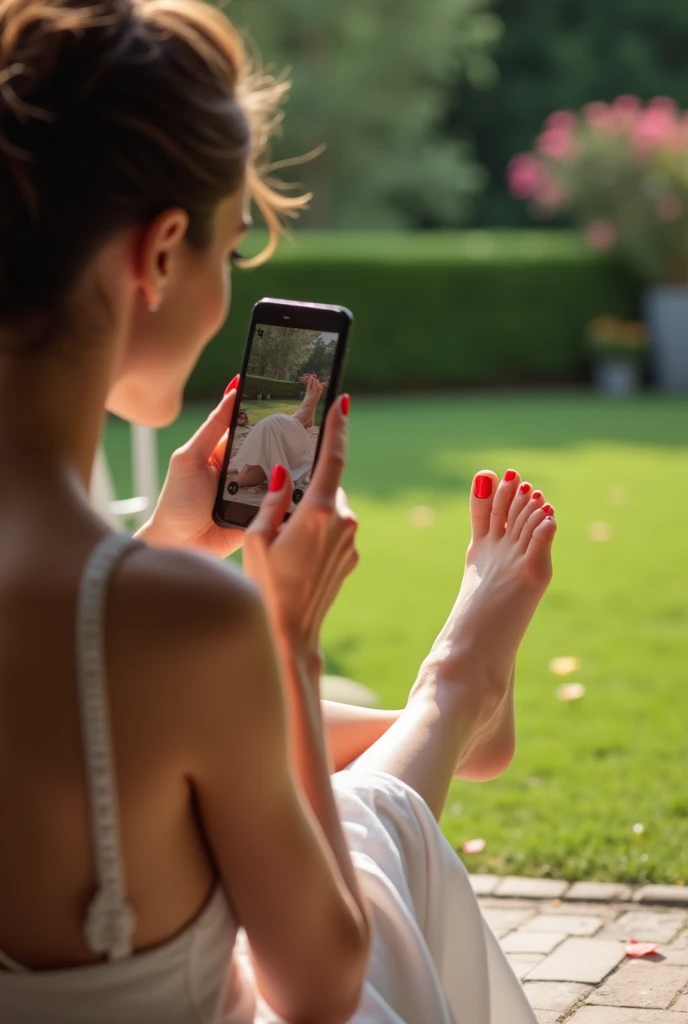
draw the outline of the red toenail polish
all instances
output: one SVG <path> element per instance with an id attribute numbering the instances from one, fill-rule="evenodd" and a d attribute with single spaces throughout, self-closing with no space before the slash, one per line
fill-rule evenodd
<path id="1" fill-rule="evenodd" d="M 504 478 L 505 482 L 512 482 L 516 477 L 516 471 L 512 470 L 508 470 L 505 474 Z"/>
<path id="2" fill-rule="evenodd" d="M 520 486 L 519 491 L 519 493 L 523 494 L 527 494 L 530 490 L 531 489 L 531 485 L 529 483 L 525 482 Z"/>
<path id="3" fill-rule="evenodd" d="M 491 477 L 484 475 L 480 475 L 476 477 L 474 485 L 474 493 L 477 498 L 481 499 L 485 499 L 490 497 L 492 493 L 493 482 Z"/>
<path id="4" fill-rule="evenodd" d="M 554 510 L 551 504 L 546 504 L 542 507 L 542 511 L 546 514 L 547 518 L 552 516 Z"/>
<path id="5" fill-rule="evenodd" d="M 543 497 L 542 493 L 538 490 L 535 490 L 532 495 L 532 499 L 537 500 L 538 500 Z"/>

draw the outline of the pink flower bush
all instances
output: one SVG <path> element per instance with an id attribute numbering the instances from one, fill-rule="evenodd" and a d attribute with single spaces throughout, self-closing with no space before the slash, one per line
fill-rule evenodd
<path id="1" fill-rule="evenodd" d="M 506 169 L 509 188 L 515 197 L 529 203 L 537 219 L 566 213 L 580 219 L 589 247 L 601 253 L 617 248 L 649 279 L 688 282 L 688 112 L 683 112 L 671 97 L 657 97 L 645 103 L 633 95 L 621 95 L 610 103 L 591 101 L 579 111 L 557 110 L 547 117 L 531 151 L 517 154 Z"/>
<path id="2" fill-rule="evenodd" d="M 512 193 L 518 199 L 530 199 L 536 194 L 541 182 L 541 170 L 539 162 L 528 154 L 519 154 L 510 161 L 507 171 L 509 186 Z"/>
<path id="3" fill-rule="evenodd" d="M 545 129 L 552 129 L 571 133 L 575 128 L 577 124 L 577 117 L 573 112 L 566 110 L 559 110 L 552 113 L 546 120 L 544 125 Z"/>
<path id="4" fill-rule="evenodd" d="M 657 200 L 655 207 L 655 211 L 659 220 L 665 223 L 674 223 L 680 219 L 684 209 L 683 204 L 679 198 L 673 194 L 666 194 Z"/>
<path id="5" fill-rule="evenodd" d="M 544 130 L 537 140 L 537 149 L 541 154 L 554 160 L 568 161 L 574 159 L 577 154 L 577 147 L 571 129 L 562 127 L 551 127 Z"/>
<path id="6" fill-rule="evenodd" d="M 637 153 L 641 155 L 658 148 L 668 148 L 673 149 L 680 146 L 683 135 L 682 125 L 674 109 L 659 104 L 650 106 L 639 114 L 633 128 L 633 144 Z"/>
<path id="7" fill-rule="evenodd" d="M 617 228 L 613 222 L 609 220 L 598 219 L 590 222 L 586 226 L 585 231 L 585 235 L 589 245 L 593 249 L 600 252 L 612 249 L 617 242 L 618 234 Z"/>

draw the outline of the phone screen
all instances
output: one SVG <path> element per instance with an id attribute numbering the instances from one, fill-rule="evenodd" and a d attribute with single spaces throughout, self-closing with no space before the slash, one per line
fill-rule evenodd
<path id="1" fill-rule="evenodd" d="M 239 525 L 248 525 L 256 513 L 267 491 L 273 469 L 278 464 L 284 466 L 291 475 L 293 490 L 292 513 L 305 494 L 310 483 L 338 349 L 339 333 L 257 322 L 254 328 L 249 356 L 241 389 L 241 397 L 222 494 L 229 520 Z"/>

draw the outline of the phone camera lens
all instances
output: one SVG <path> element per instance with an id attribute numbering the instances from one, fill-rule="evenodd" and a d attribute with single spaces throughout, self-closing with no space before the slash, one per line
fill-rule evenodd
<path id="1" fill-rule="evenodd" d="M 293 500 L 294 504 L 299 504 L 302 499 L 304 495 L 304 491 L 298 488 L 293 491 Z"/>
<path id="2" fill-rule="evenodd" d="M 236 481 L 231 481 L 228 486 L 228 491 L 230 495 L 236 495 L 239 489 L 239 487 Z"/>

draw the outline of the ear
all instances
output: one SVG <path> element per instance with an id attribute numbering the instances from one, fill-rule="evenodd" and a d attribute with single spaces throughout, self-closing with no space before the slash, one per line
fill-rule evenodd
<path id="1" fill-rule="evenodd" d="M 151 311 L 155 312 L 160 308 L 170 281 L 174 274 L 175 266 L 189 226 L 189 215 L 182 209 L 175 208 L 164 211 L 153 220 L 143 227 L 137 241 L 137 276 L 144 300 Z"/>

